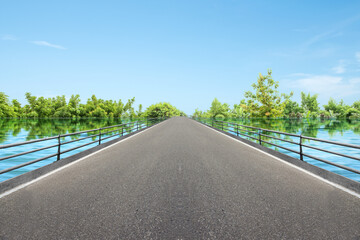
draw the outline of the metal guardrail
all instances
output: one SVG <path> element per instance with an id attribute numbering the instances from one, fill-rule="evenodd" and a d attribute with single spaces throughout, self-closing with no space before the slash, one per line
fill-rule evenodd
<path id="1" fill-rule="evenodd" d="M 304 156 L 319 161 L 332 165 L 336 167 L 350 171 L 357 174 L 360 174 L 360 170 L 359 170 L 335 163 L 321 158 L 304 153 L 304 148 L 308 148 L 351 159 L 360 161 L 360 158 L 341 153 L 336 152 L 311 146 L 303 143 L 305 139 L 311 141 L 326 143 L 351 148 L 360 149 L 360 145 L 348 144 L 327 140 L 315 138 L 294 134 L 272 130 L 249 126 L 223 121 L 212 119 L 193 118 L 193 119 L 203 123 L 206 125 L 220 129 L 227 132 L 230 132 L 239 136 L 244 136 L 257 141 L 260 145 L 264 145 L 264 143 L 295 153 L 299 155 L 300 160 L 304 161 Z M 299 151 L 292 149 L 267 141 L 266 137 L 268 138 L 274 139 L 292 144 L 299 146 Z M 287 140 L 282 138 L 269 135 L 269 133 L 273 133 L 281 135 L 289 136 L 298 138 L 300 140 L 297 142 Z"/>
<path id="2" fill-rule="evenodd" d="M 166 119 L 167 118 L 151 118 L 153 119 L 148 119 L 131 122 L 118 125 L 104 127 L 100 128 L 66 134 L 45 138 L 4 145 L 0 145 L 0 150 L 34 143 L 58 139 L 58 143 L 24 152 L 18 153 L 12 155 L 1 157 L 0 161 L 6 160 L 20 156 L 44 150 L 51 148 L 57 147 L 57 152 L 46 156 L 23 163 L 6 169 L 0 170 L 0 175 L 26 166 L 31 164 L 45 160 L 56 156 L 59 161 L 61 158 L 61 154 L 62 154 L 84 147 L 96 143 L 100 145 L 102 141 L 117 136 L 122 136 L 129 133 L 134 132 L 146 127 L 153 125 Z M 61 146 L 90 138 L 97 138 L 97 139 L 87 143 L 68 149 L 61 151 Z M 92 134 L 88 136 L 64 142 L 61 141 L 61 139 L 69 136 L 79 135 L 85 133 L 90 133 L 92 132 L 96 132 L 96 134 Z M 109 131 L 103 131 L 109 129 L 113 129 Z M 115 132 L 118 133 L 111 134 Z M 107 135 L 111 133 L 108 137 Z"/>

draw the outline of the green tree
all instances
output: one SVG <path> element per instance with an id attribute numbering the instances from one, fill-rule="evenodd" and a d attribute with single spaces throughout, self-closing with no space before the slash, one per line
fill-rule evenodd
<path id="1" fill-rule="evenodd" d="M 268 69 L 268 73 L 265 77 L 260 73 L 256 83 L 252 84 L 252 86 L 255 92 L 247 91 L 244 97 L 248 99 L 248 107 L 251 112 L 251 117 L 261 117 L 274 118 L 282 116 L 285 105 L 285 101 L 293 95 L 292 91 L 289 95 L 284 94 L 280 94 L 278 90 L 277 90 L 279 86 L 279 82 L 275 81 L 271 76 L 272 72 L 271 69 Z"/>
<path id="2" fill-rule="evenodd" d="M 23 115 L 23 110 L 20 103 L 19 104 L 18 100 L 14 99 L 12 101 L 12 106 L 15 113 L 15 116 L 18 117 L 22 117 Z"/>
<path id="3" fill-rule="evenodd" d="M 352 105 L 352 108 L 354 108 L 360 111 L 360 100 L 357 100 L 359 101 L 355 101 Z"/>
<path id="4" fill-rule="evenodd" d="M 320 109 L 319 106 L 319 104 L 317 100 L 318 95 L 316 94 L 315 93 L 312 97 L 309 92 L 307 96 L 304 92 L 301 92 L 301 106 L 305 111 L 306 112 L 314 113 L 318 113 Z"/>
<path id="5" fill-rule="evenodd" d="M 2 118 L 15 117 L 16 115 L 13 108 L 10 104 L 8 97 L 5 93 L 1 92 L 0 93 L 0 118 Z"/>
<path id="6" fill-rule="evenodd" d="M 303 112 L 303 110 L 299 105 L 298 103 L 289 99 L 285 102 L 285 107 L 283 113 L 284 117 L 292 118 L 296 118 L 302 114 L 298 114 Z"/>
<path id="7" fill-rule="evenodd" d="M 230 108 L 228 104 L 226 103 L 222 104 L 216 97 L 211 104 L 210 111 L 209 109 L 208 113 L 211 118 L 226 118 L 230 116 Z"/>
<path id="8" fill-rule="evenodd" d="M 142 107 L 142 104 L 139 104 L 138 111 L 136 113 L 137 117 L 140 118 L 141 118 L 143 114 L 142 109 L 143 105 Z"/>
<path id="9" fill-rule="evenodd" d="M 154 104 L 148 107 L 145 111 L 143 115 L 144 117 L 151 118 L 167 117 L 178 116 L 185 116 L 185 114 L 169 103 L 163 102 L 159 102 L 161 103 Z"/>
<path id="10" fill-rule="evenodd" d="M 208 112 L 204 112 L 198 109 L 195 109 L 195 111 L 192 115 L 192 117 L 197 118 L 206 118 L 210 116 L 206 113 Z"/>
<path id="11" fill-rule="evenodd" d="M 80 97 L 77 93 L 77 95 L 73 95 L 70 97 L 68 105 L 70 113 L 72 117 L 76 117 L 80 116 L 80 105 L 81 99 L 80 101 Z"/>

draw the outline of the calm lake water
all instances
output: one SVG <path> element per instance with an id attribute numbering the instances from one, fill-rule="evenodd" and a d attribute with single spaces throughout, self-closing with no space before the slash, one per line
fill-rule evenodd
<path id="1" fill-rule="evenodd" d="M 130 120 L 112 119 L 91 119 L 71 120 L 67 119 L 45 120 L 18 120 L 0 119 L 0 145 L 8 144 L 54 136 L 69 133 L 116 125 L 128 122 Z M 236 122 L 240 124 L 302 135 L 312 137 L 346 143 L 360 145 L 360 121 L 356 120 L 282 120 L 246 119 L 242 120 L 228 119 L 229 122 Z M 57 152 L 57 147 L 56 147 L 6 160 L 0 161 L 0 170 L 6 169 L 22 163 L 37 159 Z M 303 148 L 304 153 L 312 155 L 359 170 L 360 170 L 360 161 L 350 159 L 322 152 L 307 148 Z M 0 149 L 0 158 L 3 157 L 55 144 L 57 144 L 57 139 L 5 149 Z M 56 156 L 52 158 L 29 165 L 0 175 L 0 182 L 5 180 L 56 161 Z M 360 150 L 311 141 L 306 141 L 305 144 L 338 152 L 357 157 L 360 157 Z M 304 160 L 312 164 L 360 182 L 360 175 L 305 157 Z M 71 148 L 96 140 L 98 138 L 94 137 L 62 146 L 61 151 Z M 61 159 L 89 148 L 96 146 L 96 143 L 90 145 L 61 155 Z M 298 151 L 299 147 L 293 144 L 281 142 L 277 140 L 272 140 L 272 142 L 291 149 Z M 61 139 L 62 142 L 73 140 L 77 138 L 89 136 L 97 133 L 93 132 Z M 300 158 L 297 154 L 268 145 L 267 146 L 297 158 Z M 287 140 L 298 142 L 298 138 L 288 137 Z M 105 142 L 114 139 L 114 137 L 104 141 Z"/>

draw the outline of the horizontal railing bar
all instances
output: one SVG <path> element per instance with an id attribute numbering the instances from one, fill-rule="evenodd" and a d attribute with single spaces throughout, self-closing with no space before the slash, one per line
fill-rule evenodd
<path id="1" fill-rule="evenodd" d="M 297 151 L 292 149 L 281 146 L 277 144 L 271 143 L 267 141 L 263 140 L 260 141 L 274 146 L 287 150 L 288 151 L 289 151 L 299 154 L 301 153 Z"/>
<path id="2" fill-rule="evenodd" d="M 56 147 L 59 145 L 57 144 L 49 146 L 36 149 L 25 152 L 20 153 L 12 155 L 7 156 L 0 158 L 0 161 L 5 160 L 7 159 L 16 157 L 31 153 L 47 149 L 51 148 Z"/>
<path id="3" fill-rule="evenodd" d="M 60 154 L 66 153 L 82 147 L 95 143 L 98 143 L 99 141 L 100 140 L 97 140 L 90 142 L 79 146 L 68 149 L 60 152 Z"/>
<path id="4" fill-rule="evenodd" d="M 303 153 L 303 156 L 305 156 L 322 162 L 338 167 L 355 173 L 360 174 L 360 171 L 352 168 L 348 167 L 338 164 L 332 162 L 316 157 Z"/>
<path id="5" fill-rule="evenodd" d="M 121 133 L 117 133 L 119 134 L 115 134 L 110 136 L 105 137 L 101 139 L 102 141 L 107 139 L 113 137 L 120 135 L 121 135 Z"/>
<path id="6" fill-rule="evenodd" d="M 289 133 L 283 132 L 272 130 L 267 129 L 263 129 L 259 128 L 263 131 L 264 131 L 276 133 L 295 137 L 300 137 L 300 135 Z"/>
<path id="7" fill-rule="evenodd" d="M 90 129 L 92 130 L 87 130 L 83 131 L 70 133 L 66 134 L 60 135 L 60 137 L 65 137 L 69 136 L 76 135 L 84 133 L 93 132 L 100 130 L 98 129 Z"/>
<path id="8" fill-rule="evenodd" d="M 120 128 L 118 129 L 117 129 L 105 132 L 102 132 L 101 135 L 106 135 L 106 134 L 118 131 L 122 131 L 120 130 L 124 128 Z"/>
<path id="9" fill-rule="evenodd" d="M 258 136 L 258 132 L 256 132 L 249 130 L 243 129 L 239 129 L 237 130 L 250 133 L 257 134 Z"/>
<path id="10" fill-rule="evenodd" d="M 101 134 L 96 134 L 88 136 L 81 138 L 65 142 L 62 142 L 61 145 L 65 145 L 66 144 L 75 142 L 90 138 L 99 136 Z"/>
<path id="11" fill-rule="evenodd" d="M 102 129 L 106 129 L 111 128 L 118 127 L 122 126 L 127 125 L 132 122 L 128 122 L 130 123 L 125 123 L 117 125 L 104 127 L 100 128 Z"/>
<path id="12" fill-rule="evenodd" d="M 244 127 L 254 129 L 260 129 L 258 127 L 246 126 L 247 125 L 235 124 L 242 127 Z"/>
<path id="13" fill-rule="evenodd" d="M 284 139 L 279 138 L 264 134 L 260 133 L 262 134 L 259 135 L 267 137 L 274 139 L 280 140 L 286 142 L 297 145 L 301 145 L 299 143 Z"/>
<path id="14" fill-rule="evenodd" d="M 239 135 L 245 136 L 255 140 L 259 141 L 259 139 L 255 137 L 250 136 L 245 134 L 239 133 Z"/>
<path id="15" fill-rule="evenodd" d="M 237 132 L 229 129 L 228 131 L 233 133 L 236 134 Z"/>
<path id="16" fill-rule="evenodd" d="M 57 153 L 53 154 L 46 156 L 42 158 L 37 159 L 32 161 L 21 164 L 7 169 L 1 170 L 0 173 L 1 174 L 12 171 L 13 170 L 23 167 L 24 167 L 31 164 L 47 159 L 53 157 L 57 155 Z"/>
<path id="17" fill-rule="evenodd" d="M 344 154 L 331 151 L 323 149 L 318 148 L 313 146 L 302 144 L 303 147 L 305 147 L 313 149 L 320 151 L 325 152 L 332 154 L 337 155 L 348 158 L 356 160 L 359 160 L 360 162 L 360 158 L 355 157 L 348 155 Z"/>
<path id="18" fill-rule="evenodd" d="M 126 125 L 137 124 L 135 123 L 139 123 L 142 121 L 136 121 L 134 122 L 130 122 L 118 125 L 111 126 L 105 127 L 100 128 L 102 129 L 106 129 L 111 128 L 118 127 Z"/>
<path id="19" fill-rule="evenodd" d="M 326 143 L 333 144 L 341 146 L 349 147 L 353 148 L 360 149 L 360 145 L 349 144 L 341 143 L 334 141 L 327 140 L 315 138 L 304 136 L 302 136 L 302 138 L 315 141 L 324 142 Z"/>
<path id="20" fill-rule="evenodd" d="M 17 146 L 29 144 L 39 142 L 50 140 L 56 139 L 59 137 L 57 136 L 53 136 L 55 137 L 51 137 L 39 139 L 32 140 L 16 143 L 8 144 L 4 145 L 0 145 L 0 149 L 3 149 Z"/>
<path id="21" fill-rule="evenodd" d="M 121 129 L 125 129 L 126 130 L 125 128 L 120 128 L 118 129 L 106 132 L 104 132 L 103 131 L 102 136 L 107 134 L 110 133 L 118 131 L 121 131 Z M 140 124 L 139 127 L 139 129 L 143 127 L 143 125 L 147 125 L 145 124 Z M 136 127 L 132 129 L 129 129 L 129 132 L 131 130 L 138 129 Z M 113 136 L 119 135 L 117 134 Z M 102 139 L 107 139 L 105 138 L 104 138 Z"/>

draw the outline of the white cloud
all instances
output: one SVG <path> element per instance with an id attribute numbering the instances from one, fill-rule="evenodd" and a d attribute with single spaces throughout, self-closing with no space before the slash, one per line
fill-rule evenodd
<path id="1" fill-rule="evenodd" d="M 360 64 L 360 52 L 356 52 L 355 55 L 356 59 Z"/>
<path id="2" fill-rule="evenodd" d="M 33 41 L 32 43 L 40 46 L 44 46 L 60 49 L 65 50 L 66 48 L 62 46 L 49 43 L 50 42 L 42 41 Z"/>
<path id="3" fill-rule="evenodd" d="M 345 67 L 345 63 L 344 60 L 340 60 L 337 66 L 336 66 L 331 69 L 335 72 L 333 73 L 340 74 L 345 73 L 346 69 Z"/>
<path id="4" fill-rule="evenodd" d="M 13 36 L 15 35 L 8 34 L 4 34 L 6 35 L 2 35 L 1 39 L 4 40 L 8 40 L 13 41 L 17 40 L 17 37 Z"/>
<path id="5" fill-rule="evenodd" d="M 360 78 L 353 78 L 349 80 L 350 83 L 355 84 L 360 84 Z"/>
<path id="6" fill-rule="evenodd" d="M 289 87 L 293 89 L 297 89 L 301 91 L 310 92 L 314 94 L 316 93 L 325 99 L 327 98 L 336 96 L 337 98 L 341 97 L 352 96 L 350 95 L 360 94 L 360 78 L 355 78 L 346 80 L 342 77 L 338 76 L 322 75 L 309 75 L 311 76 L 302 77 L 295 79 L 287 80 Z"/>

